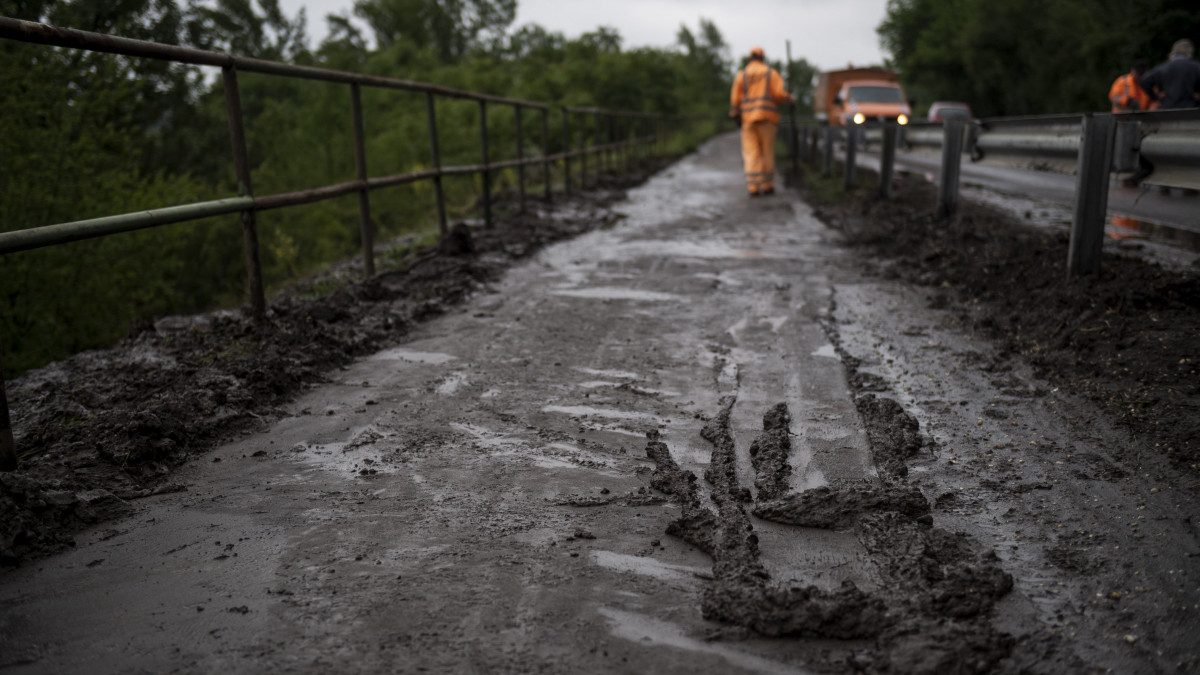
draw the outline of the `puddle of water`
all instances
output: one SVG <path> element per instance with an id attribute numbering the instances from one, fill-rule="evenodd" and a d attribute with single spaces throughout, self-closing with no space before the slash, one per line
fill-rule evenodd
<path id="1" fill-rule="evenodd" d="M 725 274 L 703 273 L 697 273 L 692 276 L 698 278 L 705 279 L 709 279 L 731 287 L 739 287 L 744 285 L 743 283 Z"/>
<path id="2" fill-rule="evenodd" d="M 371 425 L 355 430 L 348 441 L 344 442 L 310 446 L 304 453 L 290 453 L 290 456 L 305 464 L 316 466 L 352 477 L 357 476 L 362 469 L 373 470 L 377 473 L 391 474 L 396 472 L 396 467 L 384 460 L 385 451 L 377 445 L 378 441 L 386 439 L 386 434 L 380 432 Z"/>
<path id="3" fill-rule="evenodd" d="M 710 574 L 709 570 L 693 567 L 674 565 L 661 562 L 653 558 L 629 555 L 600 550 L 591 553 L 592 561 L 603 567 L 617 571 L 642 575 L 666 581 L 696 581 L 696 574 Z"/>
<path id="4" fill-rule="evenodd" d="M 382 351 L 368 357 L 367 360 L 398 360 L 412 363 L 433 364 L 442 364 L 458 358 L 450 354 L 417 351 L 401 348 L 396 348 Z"/>
<path id="5" fill-rule="evenodd" d="M 552 295 L 593 299 L 646 301 L 653 302 L 682 301 L 682 297 L 675 294 L 614 287 L 592 287 L 594 288 L 571 289 L 562 289 L 550 291 Z"/>
<path id="6" fill-rule="evenodd" d="M 833 344 L 826 344 L 810 354 L 814 356 L 829 358 L 840 361 L 840 357 L 837 353 Z"/>
<path id="7" fill-rule="evenodd" d="M 542 412 L 556 412 L 576 416 L 592 416 L 605 418 L 639 420 L 655 421 L 655 417 L 647 413 L 596 408 L 585 406 L 544 406 Z"/>
<path id="8" fill-rule="evenodd" d="M 723 658 L 732 665 L 746 670 L 767 673 L 805 674 L 810 672 L 739 651 L 721 644 L 689 637 L 681 626 L 644 615 L 603 606 L 598 612 L 609 620 L 612 635 L 619 638 L 645 646 L 667 647 L 702 654 L 709 654 Z"/>
<path id="9" fill-rule="evenodd" d="M 1115 213 L 1110 216 L 1106 224 L 1105 233 L 1107 237 L 1114 239 L 1129 239 L 1149 241 L 1183 248 L 1194 251 L 1200 251 L 1200 232 L 1176 228 L 1167 225 Z"/>
<path id="10" fill-rule="evenodd" d="M 640 375 L 627 371 L 609 370 L 605 370 L 577 367 L 573 367 L 576 371 L 600 377 L 606 377 L 620 379 L 627 379 L 638 380 L 643 379 Z"/>

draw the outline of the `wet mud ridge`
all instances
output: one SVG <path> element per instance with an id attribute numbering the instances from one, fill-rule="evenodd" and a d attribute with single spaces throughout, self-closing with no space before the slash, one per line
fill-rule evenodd
<path id="1" fill-rule="evenodd" d="M 338 267 L 285 291 L 270 304 L 266 321 L 256 322 L 239 312 L 222 312 L 194 317 L 171 317 L 133 327 L 130 336 L 111 349 L 84 353 L 9 381 L 8 394 L 20 461 L 19 471 L 0 475 L 0 566 L 11 566 L 73 545 L 77 531 L 133 512 L 133 500 L 185 488 L 169 482 L 172 469 L 219 444 L 264 428 L 285 415 L 279 407 L 307 388 L 328 381 L 328 374 L 356 358 L 396 344 L 418 323 L 442 314 L 500 276 L 505 269 L 549 244 L 616 222 L 610 206 L 668 162 L 663 161 L 616 178 L 607 177 L 538 213 L 497 215 L 493 229 L 456 227 L 440 247 L 422 248 L 404 244 L 380 257 L 385 270 L 363 282 L 359 262 Z M 512 206 L 512 194 L 498 200 L 498 212 Z"/>
<path id="2" fill-rule="evenodd" d="M 1023 646 L 1029 653 L 1013 659 L 1018 639 L 991 626 L 993 608 L 1013 587 L 1012 577 L 1002 569 L 995 553 L 967 535 L 934 528 L 930 504 L 919 489 L 906 483 L 904 459 L 913 457 L 922 445 L 916 422 L 893 401 L 865 393 L 856 398 L 869 430 L 880 476 L 854 484 L 826 486 L 786 494 L 788 406 L 780 402 L 763 414 L 763 431 L 751 444 L 758 498 L 738 484 L 730 422 L 733 396 L 722 401 L 722 408 L 701 433 L 713 446 L 710 468 L 705 473 L 711 505 L 704 504 L 696 475 L 677 466 L 665 444 L 652 435 L 646 453 L 656 465 L 651 485 L 681 505 L 682 515 L 666 529 L 713 557 L 712 579 L 704 591 L 701 607 L 704 617 L 763 635 L 827 638 L 847 641 L 841 665 L 856 672 L 893 673 L 1082 672 L 1084 664 L 1070 657 L 1054 657 L 1028 669 L 1060 647 L 1049 635 L 1024 635 Z M 848 580 L 835 590 L 772 580 L 762 562 L 750 516 L 795 527 L 853 531 L 883 582 L 867 593 Z"/>

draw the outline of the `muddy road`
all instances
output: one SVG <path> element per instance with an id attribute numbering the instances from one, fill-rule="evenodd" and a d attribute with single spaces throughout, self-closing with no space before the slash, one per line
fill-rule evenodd
<path id="1" fill-rule="evenodd" d="M 78 534 L 74 548 L 0 573 L 0 667 L 12 673 L 89 672 L 814 673 L 1191 672 L 1200 667 L 1200 574 L 1195 475 L 1167 457 L 1129 453 L 1145 442 L 1090 402 L 1045 379 L 1019 354 L 964 328 L 941 296 L 863 263 L 844 226 L 823 222 L 795 191 L 749 200 L 741 184 L 737 138 L 719 137 L 613 204 L 605 226 L 547 247 L 499 276 L 484 277 L 463 303 L 411 326 L 400 343 L 347 362 L 236 436 L 171 473 L 167 489 L 122 500 L 125 515 Z"/>

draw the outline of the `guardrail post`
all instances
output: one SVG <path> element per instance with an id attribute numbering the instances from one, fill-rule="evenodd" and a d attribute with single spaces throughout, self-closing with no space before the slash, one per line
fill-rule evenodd
<path id="1" fill-rule="evenodd" d="M 490 191 L 491 186 L 489 164 L 488 139 L 486 101 L 480 99 L 479 104 L 480 132 L 481 136 L 481 150 L 483 167 L 482 172 L 484 219 L 485 228 L 492 228 L 491 198 Z"/>
<path id="2" fill-rule="evenodd" d="M 0 345 L 0 471 L 6 472 L 15 470 L 18 464 L 16 454 L 14 437 L 12 429 L 5 389 L 2 345 Z"/>
<path id="3" fill-rule="evenodd" d="M 367 179 L 364 132 L 360 85 L 353 82 L 350 86 L 351 90 L 356 178 L 363 184 L 358 191 L 358 197 L 360 216 L 360 227 L 365 275 L 369 278 L 375 275 L 373 252 L 373 233 L 370 218 L 369 193 L 366 183 Z"/>
<path id="4" fill-rule="evenodd" d="M 963 119 L 949 119 L 944 124 L 944 133 L 938 191 L 937 218 L 950 218 L 954 216 L 957 210 L 960 176 L 963 139 Z"/>
<path id="5" fill-rule="evenodd" d="M 253 196 L 250 170 L 244 130 L 244 125 L 236 69 L 230 65 L 222 68 L 224 90 L 233 157 L 238 185 L 238 196 Z M 247 268 L 251 315 L 257 320 L 265 317 L 266 304 L 259 252 L 259 246 L 255 212 L 252 208 L 240 212 L 243 229 L 244 251 Z"/>
<path id="6" fill-rule="evenodd" d="M 1117 121 L 1113 146 L 1112 171 L 1118 173 L 1132 173 L 1137 171 L 1140 163 L 1141 123 L 1135 120 L 1130 121 Z"/>
<path id="7" fill-rule="evenodd" d="M 426 92 L 426 104 L 428 131 L 430 141 L 432 166 L 437 172 L 433 177 L 436 199 L 440 235 L 444 237 L 448 232 L 444 192 L 442 182 L 440 154 L 434 97 L 432 92 Z"/>
<path id="8" fill-rule="evenodd" d="M 1078 158 L 1078 169 L 1076 185 L 1076 200 L 1070 237 L 1067 268 L 1069 276 L 1075 276 L 1095 273 L 1099 271 L 1107 208 L 1109 180 L 1115 127 L 1115 116 L 1106 113 L 1096 114 L 1089 113 L 1084 115 L 1082 123 L 1082 135 Z"/>
<path id="9" fill-rule="evenodd" d="M 581 121 L 580 128 L 579 148 L 580 154 L 580 186 L 581 190 L 587 190 L 587 170 L 588 166 L 587 139 L 588 134 L 587 125 L 587 118 L 586 114 L 580 114 Z"/>
<path id="10" fill-rule="evenodd" d="M 859 127 L 846 126 L 846 150 L 844 167 L 844 186 L 846 190 L 853 189 L 856 185 L 856 162 L 857 142 L 859 135 Z"/>
<path id="11" fill-rule="evenodd" d="M 572 179 L 570 153 L 571 149 L 569 123 L 569 114 L 565 107 L 562 111 L 562 140 L 564 171 L 564 185 L 566 194 L 570 195 L 572 191 Z"/>
<path id="12" fill-rule="evenodd" d="M 525 169 L 523 151 L 522 109 L 520 105 L 514 105 L 516 130 L 517 158 L 519 162 L 517 169 L 518 171 L 519 213 L 524 214 L 526 210 L 525 177 Z"/>
<path id="13" fill-rule="evenodd" d="M 551 179 L 551 163 L 548 158 L 549 154 L 548 127 L 548 108 L 542 108 L 540 112 L 541 122 L 541 147 L 543 160 L 542 167 L 544 186 L 544 198 L 547 203 L 552 202 Z"/>
<path id="14" fill-rule="evenodd" d="M 829 179 L 832 175 L 834 148 L 834 129 L 831 125 L 823 128 L 824 134 L 823 176 Z"/>
<path id="15" fill-rule="evenodd" d="M 890 199 L 892 195 L 892 186 L 894 171 L 897 130 L 897 125 L 891 122 L 885 122 L 883 128 L 879 194 L 884 199 Z"/>

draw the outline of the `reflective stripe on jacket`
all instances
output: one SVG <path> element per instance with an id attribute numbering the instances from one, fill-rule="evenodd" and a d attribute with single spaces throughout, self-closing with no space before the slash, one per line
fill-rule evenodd
<path id="1" fill-rule="evenodd" d="M 784 87 L 783 79 L 778 73 L 761 61 L 751 61 L 743 70 L 738 73 L 731 91 L 731 114 L 741 114 L 743 124 L 765 121 L 778 124 L 779 118 L 777 110 L 778 105 L 788 100 L 788 94 Z"/>

